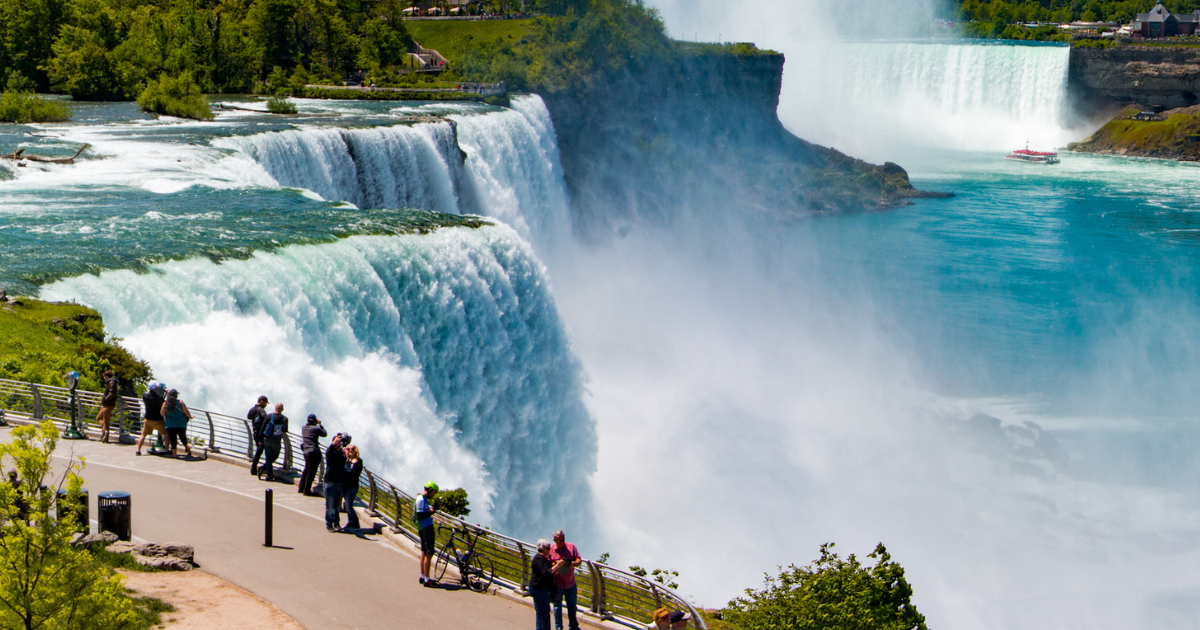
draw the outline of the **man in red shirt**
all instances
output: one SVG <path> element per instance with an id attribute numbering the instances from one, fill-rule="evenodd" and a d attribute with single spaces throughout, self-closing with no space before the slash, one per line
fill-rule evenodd
<path id="1" fill-rule="evenodd" d="M 554 618 L 556 630 L 563 630 L 562 609 L 565 600 L 568 613 L 569 630 L 579 630 L 579 625 L 577 619 L 577 587 L 574 572 L 575 568 L 582 564 L 582 559 L 575 545 L 566 542 L 564 533 L 561 529 L 555 531 L 549 557 L 552 564 L 556 589 L 554 597 Z"/>

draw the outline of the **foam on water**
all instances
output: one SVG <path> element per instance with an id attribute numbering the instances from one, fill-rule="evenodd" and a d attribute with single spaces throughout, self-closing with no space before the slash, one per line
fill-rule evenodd
<path id="1" fill-rule="evenodd" d="M 260 392 L 286 404 L 296 418 L 315 412 L 334 430 L 345 427 L 366 435 L 368 462 L 403 487 L 415 490 L 430 475 L 468 488 L 479 519 L 516 535 L 537 536 L 553 523 L 567 523 L 583 534 L 592 528 L 589 477 L 594 469 L 595 427 L 581 403 L 582 380 L 542 269 L 528 245 L 507 227 L 497 226 L 478 229 L 443 229 L 428 236 L 354 237 L 330 245 L 298 246 L 218 265 L 199 259 L 155 265 L 147 275 L 120 270 L 70 278 L 44 288 L 43 298 L 79 300 L 103 312 L 109 332 L 123 336 L 129 348 L 155 366 L 155 373 L 197 406 L 226 411 L 247 407 Z"/>

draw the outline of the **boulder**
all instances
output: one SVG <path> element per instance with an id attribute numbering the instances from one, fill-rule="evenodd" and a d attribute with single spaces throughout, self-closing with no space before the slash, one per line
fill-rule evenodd
<path id="1" fill-rule="evenodd" d="M 72 543 L 78 546 L 86 546 L 97 543 L 102 543 L 109 544 L 117 542 L 119 540 L 117 535 L 111 532 L 103 531 L 97 533 L 82 535 Z"/>
<path id="2" fill-rule="evenodd" d="M 194 567 L 194 549 L 191 545 L 173 544 L 161 544 L 153 543 L 137 544 L 126 542 L 118 542 L 107 547 L 108 551 L 115 553 L 130 553 L 136 562 L 140 565 L 152 568 L 166 570 L 188 571 Z"/>

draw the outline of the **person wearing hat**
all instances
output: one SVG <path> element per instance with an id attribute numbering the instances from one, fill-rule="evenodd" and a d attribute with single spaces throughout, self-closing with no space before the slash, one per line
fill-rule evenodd
<path id="1" fill-rule="evenodd" d="M 312 485 L 318 472 L 321 461 L 321 453 L 318 442 L 319 438 L 327 436 L 327 432 L 315 414 L 309 414 L 306 425 L 302 428 L 302 451 L 304 458 L 304 467 L 297 491 L 307 496 L 317 496 L 312 490 Z"/>
<path id="2" fill-rule="evenodd" d="M 344 495 L 344 485 L 346 459 L 343 448 L 351 443 L 351 436 L 347 433 L 337 433 L 325 453 L 325 470 L 324 489 L 326 504 L 325 516 L 327 532 L 337 532 L 340 528 L 340 510 Z"/>
<path id="3" fill-rule="evenodd" d="M 100 426 L 102 434 L 101 442 L 105 443 L 109 443 L 110 419 L 115 410 L 119 396 L 119 381 L 115 376 L 113 371 L 110 369 L 103 372 L 103 377 L 105 381 L 105 385 L 101 401 L 101 408 L 96 417 L 96 421 Z"/>
<path id="4" fill-rule="evenodd" d="M 682 630 L 686 629 L 690 620 L 690 616 L 689 614 L 679 610 L 674 610 L 669 617 L 669 621 L 671 630 Z"/>
<path id="5" fill-rule="evenodd" d="M 148 390 L 143 396 L 143 424 L 140 437 L 134 454 L 139 456 L 147 436 L 156 430 L 160 437 L 166 434 L 165 424 L 161 409 L 165 399 L 166 386 L 162 383 L 152 381 Z"/>
<path id="6" fill-rule="evenodd" d="M 275 405 L 275 412 L 269 415 L 263 431 L 263 439 L 265 460 L 264 465 L 266 473 L 266 481 L 276 481 L 274 464 L 281 453 L 283 448 L 283 442 L 288 431 L 289 419 L 283 414 L 284 406 L 281 402 Z"/>
<path id="7" fill-rule="evenodd" d="M 255 405 L 251 407 L 247 414 L 247 418 L 251 423 L 252 432 L 255 445 L 255 452 L 252 459 L 251 474 L 257 477 L 260 458 L 264 453 L 263 432 L 268 414 L 266 408 L 269 403 L 267 396 L 260 395 Z"/>
<path id="8" fill-rule="evenodd" d="M 433 586 L 437 584 L 436 580 L 429 577 L 431 561 L 435 553 L 436 543 L 434 521 L 433 517 L 435 510 L 430 502 L 440 489 L 435 482 L 431 481 L 424 486 L 424 492 L 415 500 L 413 520 L 418 524 L 421 551 L 419 583 L 426 586 Z"/>

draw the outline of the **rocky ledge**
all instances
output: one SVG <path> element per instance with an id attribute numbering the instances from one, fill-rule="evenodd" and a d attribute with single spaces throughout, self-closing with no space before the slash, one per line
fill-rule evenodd
<path id="1" fill-rule="evenodd" d="M 1175 109 L 1150 117 L 1143 114 L 1143 108 L 1135 106 L 1127 107 L 1090 137 L 1081 142 L 1069 144 L 1067 148 L 1074 151 L 1102 154 L 1169 159 L 1184 161 L 1200 161 L 1200 105 Z"/>

